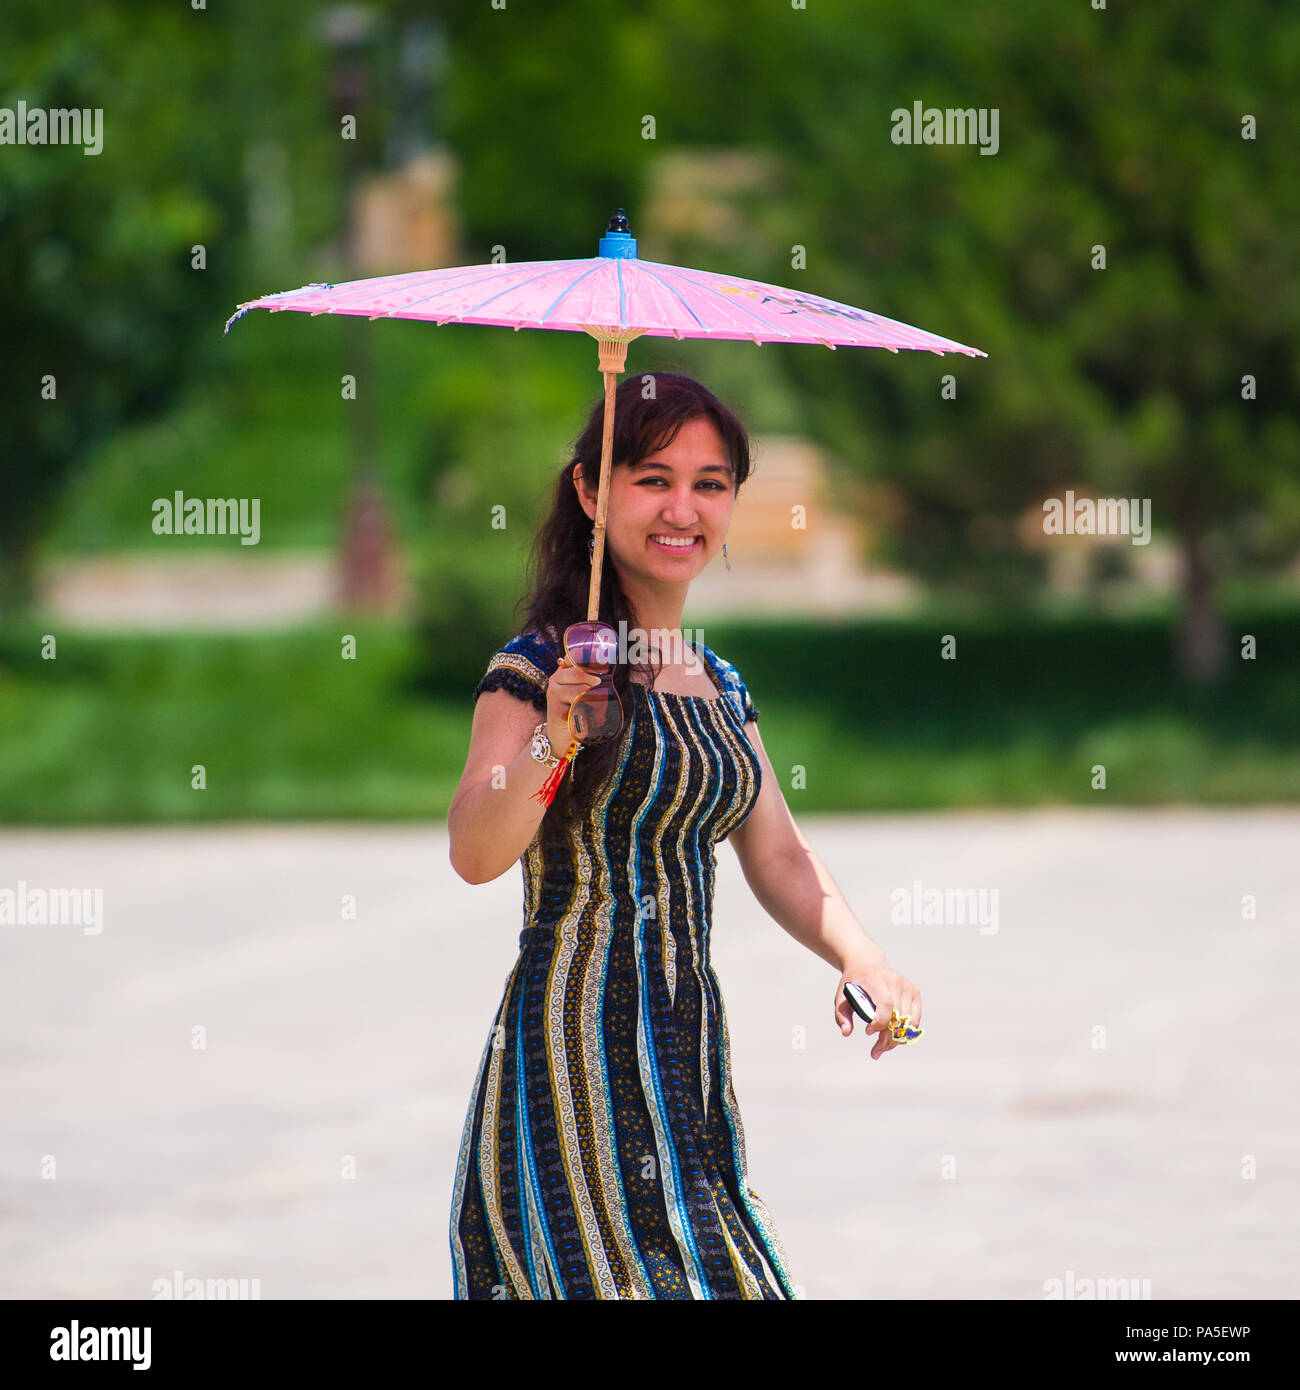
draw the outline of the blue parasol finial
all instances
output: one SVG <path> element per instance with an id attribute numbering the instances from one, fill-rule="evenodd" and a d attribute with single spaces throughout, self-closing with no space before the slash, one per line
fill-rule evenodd
<path id="1" fill-rule="evenodd" d="M 631 259 L 637 258 L 637 243 L 635 238 L 630 235 L 628 221 L 622 208 L 616 208 L 609 221 L 608 229 L 599 241 L 598 252 L 599 256 L 608 258 Z"/>

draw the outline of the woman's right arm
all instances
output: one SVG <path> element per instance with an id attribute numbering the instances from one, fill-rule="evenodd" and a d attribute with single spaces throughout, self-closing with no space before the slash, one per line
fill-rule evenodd
<path id="1" fill-rule="evenodd" d="M 483 691 L 476 701 L 466 766 L 447 813 L 450 861 L 457 874 L 472 885 L 488 882 L 500 876 L 519 860 L 533 840 L 547 809 L 534 797 L 552 771 L 532 758 L 529 747 L 540 713 L 532 704 L 504 690 Z M 555 756 L 562 756 L 571 738 L 566 715 L 576 695 L 598 683 L 600 678 L 572 667 L 562 658 L 546 686 L 548 734 Z"/>

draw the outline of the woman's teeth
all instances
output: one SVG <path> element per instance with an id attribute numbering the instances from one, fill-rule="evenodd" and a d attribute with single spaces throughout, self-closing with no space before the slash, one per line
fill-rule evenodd
<path id="1" fill-rule="evenodd" d="M 700 537 L 675 538 L 671 537 L 652 536 L 651 538 L 655 543 L 667 548 L 684 549 L 693 547 Z"/>

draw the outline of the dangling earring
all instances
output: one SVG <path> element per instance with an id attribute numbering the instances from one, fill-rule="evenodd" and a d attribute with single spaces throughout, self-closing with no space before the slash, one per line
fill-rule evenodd
<path id="1" fill-rule="evenodd" d="M 594 524 L 591 538 L 589 540 L 589 558 L 594 559 Z"/>
<path id="2" fill-rule="evenodd" d="M 729 559 L 727 543 L 724 541 L 722 552 L 726 569 L 730 571 L 732 567 Z"/>

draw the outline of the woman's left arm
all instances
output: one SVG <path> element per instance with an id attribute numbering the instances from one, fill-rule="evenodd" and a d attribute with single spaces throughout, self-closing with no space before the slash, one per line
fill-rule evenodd
<path id="1" fill-rule="evenodd" d="M 884 952 L 863 929 L 822 861 L 805 839 L 790 813 L 753 719 L 743 728 L 762 765 L 762 782 L 759 795 L 748 817 L 730 836 L 747 882 L 762 907 L 784 930 L 840 972 L 835 998 L 835 1020 L 844 1036 L 850 1035 L 856 1015 L 842 992 L 846 980 L 861 984 L 876 1005 L 876 1019 L 865 1031 L 879 1034 L 871 1054 L 874 1059 L 897 1046 L 887 1029 L 891 1010 L 909 1015 L 912 1026 L 921 1024 L 921 997 L 915 985 L 887 965 Z"/>

